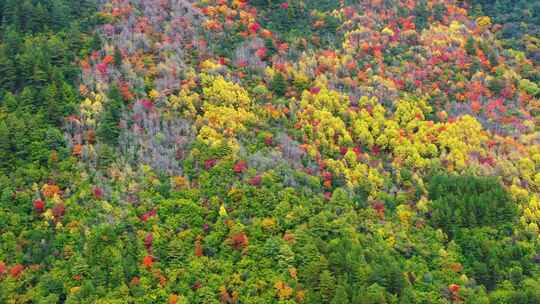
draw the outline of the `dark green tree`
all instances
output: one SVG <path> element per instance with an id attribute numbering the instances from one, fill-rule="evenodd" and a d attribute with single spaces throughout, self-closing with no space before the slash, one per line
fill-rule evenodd
<path id="1" fill-rule="evenodd" d="M 325 303 L 330 303 L 330 302 L 334 297 L 335 290 L 336 286 L 335 287 L 336 284 L 334 276 L 329 270 L 325 270 L 320 274 L 319 283 L 319 288 L 320 296 L 324 304 Z"/>
<path id="2" fill-rule="evenodd" d="M 105 104 L 101 119 L 96 134 L 101 141 L 108 144 L 113 146 L 117 144 L 118 137 L 120 133 L 120 128 L 119 123 L 121 118 L 123 105 L 122 97 L 118 87 L 115 85 L 111 87 L 108 95 L 108 99 Z"/>
<path id="3" fill-rule="evenodd" d="M 277 96 L 284 96 L 285 93 L 287 89 L 287 82 L 281 72 L 276 72 L 273 77 L 272 80 L 271 85 L 271 89 L 275 92 Z"/>
<path id="4" fill-rule="evenodd" d="M 9 57 L 9 53 L 6 50 L 6 46 L 0 44 L 0 75 L 3 75 L 0 78 L 0 89 L 10 90 L 10 91 L 15 89 L 17 80 L 17 70 L 14 61 Z"/>
<path id="5" fill-rule="evenodd" d="M 114 52 L 114 63 L 117 68 L 119 68 L 122 64 L 122 54 L 119 48 L 117 47 L 115 47 Z"/>
<path id="6" fill-rule="evenodd" d="M 438 175 L 430 180 L 429 189 L 429 194 L 430 198 L 433 202 L 433 209 L 430 221 L 435 227 L 442 228 L 445 232 L 451 236 L 460 228 L 471 228 L 481 226 L 495 226 L 506 223 L 508 224 L 513 222 L 517 213 L 517 206 L 506 191 L 495 178 L 487 177 Z"/>
<path id="7" fill-rule="evenodd" d="M 477 52 L 476 51 L 476 43 L 473 37 L 471 36 L 469 36 L 466 41 L 465 48 L 465 49 L 469 55 L 474 56 L 476 56 Z"/>
<path id="8" fill-rule="evenodd" d="M 344 285 L 340 284 L 339 284 L 336 289 L 335 294 L 331 302 L 329 303 L 334 304 L 339 304 L 350 303 L 346 287 Z"/>

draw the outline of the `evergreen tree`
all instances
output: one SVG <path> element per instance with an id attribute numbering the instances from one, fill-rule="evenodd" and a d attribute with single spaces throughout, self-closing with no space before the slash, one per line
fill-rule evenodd
<path id="1" fill-rule="evenodd" d="M 418 31 L 421 31 L 428 26 L 428 19 L 430 15 L 430 11 L 428 9 L 426 0 L 420 0 L 419 2 L 414 9 L 415 21 L 416 27 Z"/>
<path id="2" fill-rule="evenodd" d="M 114 52 L 114 63 L 117 68 L 121 67 L 122 63 L 122 54 L 119 48 L 117 47 L 115 47 Z"/>
<path id="3" fill-rule="evenodd" d="M 0 101 L 0 111 L 4 109 L 6 113 L 10 113 L 15 111 L 16 110 L 18 106 L 18 102 L 16 96 L 9 92 L 6 92 Z"/>
<path id="4" fill-rule="evenodd" d="M 321 274 L 320 277 L 319 288 L 320 296 L 323 301 L 323 303 L 330 303 L 330 301 L 334 298 L 335 288 L 336 288 L 335 284 L 335 279 L 332 273 L 328 270 L 324 270 Z"/>
<path id="5" fill-rule="evenodd" d="M 469 36 L 466 41 L 465 48 L 465 49 L 469 55 L 474 56 L 476 56 L 476 44 L 474 38 L 471 36 Z"/>
<path id="6" fill-rule="evenodd" d="M 347 290 L 343 284 L 339 284 L 336 289 L 335 295 L 330 303 L 333 304 L 341 304 L 350 303 L 349 298 L 347 292 Z"/>
<path id="7" fill-rule="evenodd" d="M 44 143 L 48 150 L 57 150 L 61 148 L 64 144 L 64 138 L 62 132 L 57 128 L 53 127 L 49 127 L 46 132 L 45 134 Z"/>
<path id="8" fill-rule="evenodd" d="M 67 83 L 68 82 L 63 81 L 61 85 L 60 95 L 60 99 L 63 107 L 63 112 L 64 116 L 74 113 L 78 103 L 78 95 L 74 88 Z"/>
<path id="9" fill-rule="evenodd" d="M 284 96 L 285 93 L 287 88 L 287 83 L 284 77 L 281 72 L 276 72 L 272 78 L 271 89 L 275 92 L 277 96 Z"/>
<path id="10" fill-rule="evenodd" d="M 0 89 L 10 90 L 10 91 L 15 89 L 16 85 L 17 76 L 17 72 L 15 64 L 8 54 L 5 50 L 5 46 L 0 44 L 0 75 L 2 75 L 0 78 Z"/>
<path id="11" fill-rule="evenodd" d="M 42 3 L 37 3 L 33 9 L 33 15 L 31 16 L 32 22 L 32 23 L 29 29 L 30 30 L 35 33 L 42 31 L 49 28 L 50 21 L 49 20 L 49 14 L 46 9 Z"/>
<path id="12" fill-rule="evenodd" d="M 97 135 L 99 139 L 108 144 L 113 146 L 117 144 L 118 137 L 120 133 L 120 129 L 119 124 L 121 118 L 123 105 L 121 93 L 116 85 L 111 87 L 108 96 L 108 100 L 104 107 L 104 111 L 103 111 L 99 126 L 97 130 Z"/>
<path id="13" fill-rule="evenodd" d="M 2 21 L 2 29 L 4 30 L 10 27 L 14 29 L 19 28 L 19 24 L 18 17 L 20 13 L 19 12 L 19 5 L 20 1 L 16 0 L 5 0 L 7 1 L 3 1 L 2 12 L 2 18 L 0 21 Z"/>
<path id="14" fill-rule="evenodd" d="M 0 111 L 0 169 L 4 169 L 12 163 L 12 149 L 10 135 L 10 131 L 6 122 L 2 120 L 2 114 Z"/>
<path id="15" fill-rule="evenodd" d="M 43 98 L 44 104 L 44 108 L 46 115 L 47 120 L 52 124 L 58 124 L 63 120 L 62 114 L 63 114 L 60 101 L 58 97 L 58 91 L 56 86 L 54 83 L 48 85 L 44 91 Z"/>
<path id="16" fill-rule="evenodd" d="M 39 108 L 39 106 L 36 102 L 35 92 L 33 88 L 29 86 L 26 86 L 22 91 L 19 96 L 20 103 L 19 101 L 19 103 L 22 108 L 31 110 L 31 111 L 35 113 Z"/>
<path id="17" fill-rule="evenodd" d="M 483 226 L 497 226 L 506 223 L 512 223 L 515 218 L 517 207 L 509 195 L 496 179 L 484 177 L 464 176 L 451 176 L 441 175 L 433 178 L 430 183 L 430 197 L 433 201 L 433 210 L 431 219 L 431 223 L 436 227 L 442 228 L 445 232 L 452 236 L 457 229 L 462 228 L 469 228 Z"/>
<path id="18" fill-rule="evenodd" d="M 32 86 L 40 88 L 44 86 L 47 82 L 49 78 L 49 74 L 47 70 L 47 64 L 45 58 L 42 57 L 44 56 L 38 56 L 36 61 L 34 63 L 32 70 L 32 74 L 30 79 L 30 83 Z"/>
<path id="19" fill-rule="evenodd" d="M 70 13 L 70 8 L 62 1 L 55 1 L 52 3 L 51 14 L 50 12 L 51 18 L 52 27 L 56 30 L 64 28 L 68 26 Z"/>
<path id="20" fill-rule="evenodd" d="M 364 304 L 385 304 L 387 303 L 385 289 L 376 283 L 372 285 L 371 285 L 364 291 L 362 293 L 358 302 Z"/>

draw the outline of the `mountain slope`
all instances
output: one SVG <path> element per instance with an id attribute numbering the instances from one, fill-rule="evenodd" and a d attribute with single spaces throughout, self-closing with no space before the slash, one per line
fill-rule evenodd
<path id="1" fill-rule="evenodd" d="M 537 126 L 539 88 L 536 63 L 498 37 L 495 23 L 462 1 L 420 0 L 360 1 L 229 1 L 103 0 L 91 20 L 96 20 L 95 38 L 78 52 L 81 72 L 76 110 L 50 113 L 53 120 L 62 119 L 64 136 L 57 144 L 63 152 L 49 158 L 44 177 L 18 182 L 22 173 L 9 173 L 9 165 L 30 160 L 9 153 L 17 136 L 5 135 L 15 127 L 0 127 L 2 157 L 7 169 L 0 181 L 5 185 L 0 206 L 0 301 L 18 303 L 34 302 L 95 303 L 429 303 L 537 303 L 540 299 L 538 289 L 540 270 L 539 222 L 540 160 Z M 9 94 L 4 92 L 2 106 L 9 109 Z M 38 140 L 22 134 L 30 144 Z M 43 109 L 53 109 L 51 100 Z"/>

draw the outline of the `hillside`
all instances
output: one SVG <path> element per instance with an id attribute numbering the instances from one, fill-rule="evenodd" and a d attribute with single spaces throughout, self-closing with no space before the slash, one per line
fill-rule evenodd
<path id="1" fill-rule="evenodd" d="M 540 303 L 540 59 L 539 4 L 532 1 L 384 0 L 250 0 L 5 0 L 0 3 L 0 303 L 406 303 Z"/>

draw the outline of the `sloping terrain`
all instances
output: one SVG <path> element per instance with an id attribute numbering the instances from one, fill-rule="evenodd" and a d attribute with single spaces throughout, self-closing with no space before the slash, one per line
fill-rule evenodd
<path id="1" fill-rule="evenodd" d="M 509 25 L 505 11 L 480 1 L 406 0 L 337 1 L 111 0 L 94 2 L 47 1 L 8 1 L 0 7 L 3 22 L 0 48 L 1 96 L 0 114 L 0 303 L 540 303 L 540 224 L 539 67 L 532 41 L 540 38 L 532 29 L 528 41 L 501 34 Z M 29 14 L 42 17 L 32 21 L 20 21 Z M 526 8 L 536 15 L 534 3 Z"/>

